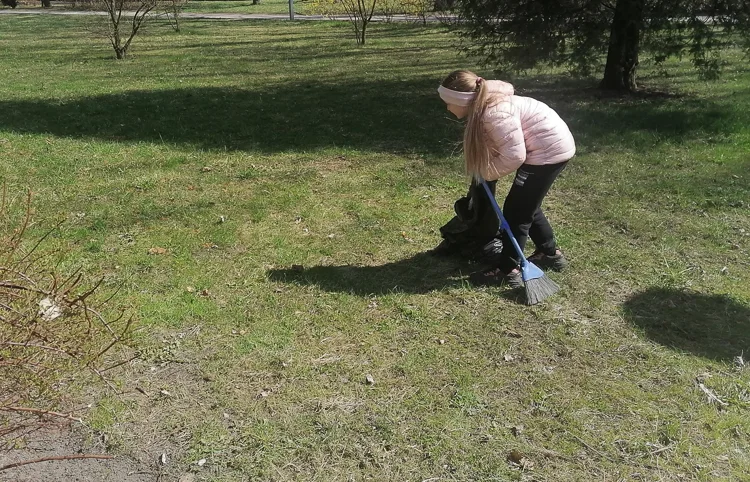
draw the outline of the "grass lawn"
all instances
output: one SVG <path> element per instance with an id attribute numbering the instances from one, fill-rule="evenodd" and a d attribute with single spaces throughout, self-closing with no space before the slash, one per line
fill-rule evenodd
<path id="1" fill-rule="evenodd" d="M 289 4 L 288 0 L 262 0 L 258 5 L 253 5 L 252 0 L 188 0 L 183 6 L 182 12 L 201 13 L 229 13 L 252 14 L 289 14 Z M 41 2 L 33 0 L 18 0 L 18 8 L 29 9 L 41 9 Z M 52 11 L 70 9 L 75 9 L 72 1 L 59 1 L 53 0 L 52 5 Z M 298 1 L 294 3 L 296 14 L 310 14 L 310 9 L 305 7 L 306 4 Z"/>
<path id="2" fill-rule="evenodd" d="M 750 471 L 750 372 L 734 359 L 750 350 L 750 72 L 737 54 L 718 83 L 700 82 L 685 65 L 671 65 L 668 77 L 644 64 L 640 78 L 646 87 L 671 94 L 628 98 L 602 97 L 585 82 L 569 82 L 550 75 L 514 78 L 519 92 L 539 97 L 561 112 L 577 138 L 579 153 L 548 196 L 546 210 L 572 263 L 568 272 L 550 275 L 564 290 L 541 306 L 527 308 L 505 290 L 470 288 L 464 277 L 478 267 L 423 254 L 439 242 L 438 228 L 452 217 L 453 202 L 466 192 L 459 147 L 462 125 L 450 119 L 435 91 L 440 78 L 455 67 L 477 67 L 455 52 L 455 40 L 441 28 L 377 24 L 365 48 L 356 48 L 347 23 L 229 22 L 183 21 L 181 34 L 155 24 L 133 43 L 130 59 L 117 62 L 105 40 L 91 37 L 78 17 L 6 16 L 0 33 L 0 177 L 11 192 L 34 191 L 36 233 L 64 218 L 67 226 L 49 243 L 71 250 L 64 269 L 80 268 L 122 289 L 115 302 L 138 317 L 137 342 L 143 356 L 120 374 L 124 395 L 81 395 L 93 408 L 83 414 L 95 431 L 106 431 L 113 453 L 128 454 L 151 466 L 166 452 L 168 481 L 191 471 L 198 480 L 537 480 L 541 481 L 624 480 L 747 481 Z M 723 402 L 711 404 L 699 384 Z"/>
<path id="3" fill-rule="evenodd" d="M 262 0 L 258 5 L 253 5 L 252 0 L 193 0 L 187 2 L 183 11 L 187 12 L 204 13 L 231 13 L 254 14 L 289 14 L 289 4 L 288 0 Z M 304 9 L 301 5 L 295 2 L 295 13 L 302 14 Z"/>

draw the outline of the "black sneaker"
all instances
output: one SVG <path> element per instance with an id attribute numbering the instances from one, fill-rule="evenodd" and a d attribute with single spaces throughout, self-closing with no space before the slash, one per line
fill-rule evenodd
<path id="1" fill-rule="evenodd" d="M 558 251 L 555 255 L 547 255 L 540 251 L 536 251 L 531 255 L 526 259 L 542 269 L 557 271 L 561 271 L 567 267 L 569 263 L 562 253 Z"/>
<path id="2" fill-rule="evenodd" d="M 469 279 L 470 283 L 476 286 L 508 286 L 512 288 L 518 288 L 523 287 L 523 281 L 521 273 L 517 271 L 506 274 L 499 268 L 486 269 L 488 270 L 474 272 L 469 275 Z"/>

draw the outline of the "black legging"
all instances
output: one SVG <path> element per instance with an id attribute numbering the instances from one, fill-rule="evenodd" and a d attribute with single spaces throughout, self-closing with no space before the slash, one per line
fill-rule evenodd
<path id="1" fill-rule="evenodd" d="M 532 165 L 524 164 L 518 169 L 512 186 L 504 202 L 503 213 L 520 247 L 524 249 L 527 240 L 530 236 L 537 249 L 549 255 L 553 255 L 556 251 L 557 247 L 553 231 L 541 208 L 542 201 L 555 180 L 565 167 L 568 161 L 556 164 L 544 165 Z M 507 273 L 519 266 L 521 260 L 504 230 L 502 234 L 503 248 L 498 268 Z"/>

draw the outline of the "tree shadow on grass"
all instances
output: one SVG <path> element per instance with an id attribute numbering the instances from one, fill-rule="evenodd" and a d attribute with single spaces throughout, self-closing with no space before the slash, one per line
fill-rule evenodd
<path id="1" fill-rule="evenodd" d="M 105 141 L 171 143 L 209 149 L 251 151 L 265 153 L 324 148 L 351 148 L 378 151 L 412 151 L 437 154 L 449 152 L 447 141 L 455 142 L 460 136 L 456 126 L 439 118 L 446 115 L 431 81 L 363 85 L 331 84 L 323 82 L 297 83 L 266 87 L 256 90 L 222 87 L 213 87 L 144 91 L 133 91 L 61 100 L 0 100 L 0 130 L 23 133 L 41 133 L 70 138 L 101 139 Z M 405 130 L 403 125 L 414 126 Z"/>
<path id="2" fill-rule="evenodd" d="M 272 269 L 267 274 L 270 281 L 301 285 L 314 285 L 323 290 L 333 292 L 353 293 L 361 296 L 382 295 L 392 293 L 425 293 L 448 288 L 463 286 L 466 282 L 463 277 L 472 271 L 479 269 L 477 264 L 470 264 L 451 258 L 436 257 L 426 253 L 420 253 L 408 258 L 377 266 L 342 265 L 338 266 L 317 266 L 306 268 Z"/>
<path id="3" fill-rule="evenodd" d="M 624 303 L 623 309 L 626 319 L 643 330 L 646 336 L 660 344 L 707 358 L 722 361 L 731 361 L 735 357 L 744 353 L 750 353 L 750 306 L 723 295 L 710 295 L 693 291 L 653 287 L 634 295 Z"/>
<path id="4" fill-rule="evenodd" d="M 60 100 L 48 99 L 0 99 L 0 131 L 47 134 L 70 138 L 130 142 L 175 143 L 206 149 L 235 150 L 268 153 L 314 150 L 319 148 L 360 149 L 378 152 L 415 152 L 428 155 L 443 156 L 450 154 L 460 138 L 461 124 L 450 120 L 435 91 L 439 79 L 421 77 L 402 81 L 385 80 L 339 82 L 335 80 L 302 82 L 298 81 L 247 89 L 218 87 L 133 91 Z M 582 145 L 626 145 L 638 138 L 646 138 L 651 146 L 656 132 L 661 140 L 688 141 L 694 132 L 727 134 L 750 123 L 746 112 L 734 112 L 700 99 L 674 101 L 666 99 L 615 108 L 606 103 L 568 103 L 565 85 L 557 96 L 561 110 Z M 750 104 L 744 96 L 740 101 Z"/>
<path id="5" fill-rule="evenodd" d="M 750 120 L 750 112 L 730 107 L 724 102 L 683 93 L 678 90 L 669 91 L 645 89 L 631 94 L 614 93 L 602 90 L 581 81 L 564 80 L 552 83 L 546 78 L 542 83 L 527 82 L 519 94 L 534 97 L 547 103 L 557 110 L 569 125 L 577 140 L 583 147 L 629 145 L 635 142 L 649 148 L 659 141 L 685 142 L 694 140 L 696 133 L 711 140 L 743 131 Z M 750 93 L 742 91 L 732 94 L 732 102 L 736 105 L 750 105 Z"/>

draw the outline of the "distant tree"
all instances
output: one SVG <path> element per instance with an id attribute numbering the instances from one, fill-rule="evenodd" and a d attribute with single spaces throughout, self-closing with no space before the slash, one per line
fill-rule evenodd
<path id="1" fill-rule="evenodd" d="M 366 40 L 366 34 L 367 28 L 372 19 L 376 6 L 380 0 L 312 0 L 310 3 L 311 9 L 316 13 L 330 17 L 340 15 L 347 16 L 354 29 L 355 37 L 357 44 L 364 45 Z"/>
<path id="2" fill-rule="evenodd" d="M 457 8 L 463 21 L 458 24 L 472 44 L 468 49 L 501 70 L 529 69 L 541 65 L 568 65 L 579 74 L 591 74 L 603 67 L 601 60 L 606 54 L 601 83 L 601 88 L 630 91 L 637 88 L 636 70 L 642 53 L 650 53 L 658 62 L 670 57 L 687 55 L 704 77 L 716 77 L 720 69 L 720 51 L 730 44 L 750 39 L 750 0 L 559 0 L 457 0 Z"/>
<path id="3" fill-rule="evenodd" d="M 17 5 L 17 1 L 15 0 L 0 0 L 0 4 L 1 4 L 5 6 L 9 6 L 12 8 L 16 8 Z"/>
<path id="4" fill-rule="evenodd" d="M 104 30 L 99 32 L 108 38 L 114 50 L 117 60 L 126 58 L 129 48 L 133 40 L 149 18 L 149 13 L 160 5 L 159 0 L 93 0 L 90 4 L 90 8 L 106 12 Z M 102 30 L 101 26 L 96 30 Z"/>
<path id="5" fill-rule="evenodd" d="M 165 0 L 164 5 L 164 10 L 167 20 L 175 31 L 178 32 L 180 31 L 180 17 L 187 1 L 188 0 Z"/>

